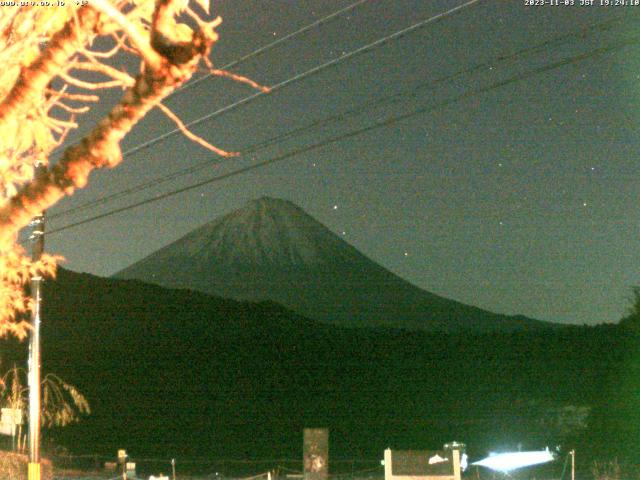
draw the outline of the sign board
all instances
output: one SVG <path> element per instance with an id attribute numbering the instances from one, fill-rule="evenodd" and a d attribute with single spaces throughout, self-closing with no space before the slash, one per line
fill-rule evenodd
<path id="1" fill-rule="evenodd" d="M 12 424 L 4 423 L 0 423 L 0 435 L 5 435 L 14 436 L 15 434 L 15 426 Z"/>
<path id="2" fill-rule="evenodd" d="M 22 409 L 2 408 L 0 411 L 0 423 L 7 424 L 18 425 L 22 424 Z"/>
<path id="3" fill-rule="evenodd" d="M 420 451 L 409 450 L 405 451 L 392 451 L 392 471 L 394 476 L 453 476 L 453 456 L 451 451 L 447 452 L 439 451 Z"/>
<path id="4" fill-rule="evenodd" d="M 461 476 L 460 459 L 460 451 L 456 449 L 437 451 L 415 450 L 393 451 L 388 448 L 385 452 L 384 466 L 385 464 L 385 480 L 460 480 Z"/>
<path id="5" fill-rule="evenodd" d="M 305 428 L 303 442 L 303 456 L 304 480 L 327 480 L 328 474 L 328 429 L 324 428 Z"/>

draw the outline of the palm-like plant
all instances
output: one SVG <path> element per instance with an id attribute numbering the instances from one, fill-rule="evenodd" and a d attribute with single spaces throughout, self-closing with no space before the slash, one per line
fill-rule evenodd
<path id="1" fill-rule="evenodd" d="M 76 422 L 80 420 L 81 415 L 87 415 L 91 413 L 89 404 L 85 396 L 74 386 L 64 381 L 55 374 L 47 374 L 42 381 L 43 397 L 42 420 L 45 427 L 59 426 L 62 427 Z"/>
<path id="2" fill-rule="evenodd" d="M 74 386 L 66 382 L 56 375 L 51 373 L 44 376 L 41 384 L 42 392 L 41 418 L 43 427 L 65 426 L 79 421 L 82 415 L 86 415 L 91 413 L 89 404 L 85 396 Z M 29 388 L 26 384 L 27 373 L 25 369 L 14 366 L 0 378 L 0 406 L 7 408 L 25 410 L 28 404 L 28 392 Z"/>

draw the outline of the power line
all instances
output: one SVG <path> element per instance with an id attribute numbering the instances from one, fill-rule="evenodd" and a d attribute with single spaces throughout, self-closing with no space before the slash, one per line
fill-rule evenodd
<path id="1" fill-rule="evenodd" d="M 219 68 L 226 70 L 233 68 L 249 59 L 259 55 L 290 39 L 295 37 L 335 18 L 353 9 L 370 0 L 360 0 L 351 4 L 344 8 L 330 14 L 274 41 L 255 50 Z M 181 91 L 188 89 L 195 85 L 212 76 L 210 73 L 193 80 L 183 85 L 172 92 L 167 98 L 168 98 Z"/>
<path id="2" fill-rule="evenodd" d="M 250 59 L 260 55 L 289 40 L 330 21 L 349 11 L 353 10 L 359 6 L 371 0 L 359 0 L 349 5 L 331 13 L 280 38 L 258 48 L 223 66 L 219 69 L 226 70 L 232 69 Z M 164 99 L 172 97 L 178 93 L 188 89 L 212 76 L 213 75 L 209 73 L 196 79 L 190 81 L 177 88 Z"/>
<path id="3" fill-rule="evenodd" d="M 477 3 L 482 0 L 470 0 L 465 3 L 433 16 L 356 49 L 339 57 L 312 68 L 270 87 L 270 93 L 275 92 L 327 69 L 337 65 L 346 60 L 358 56 L 383 45 L 389 42 L 400 38 L 427 25 L 441 20 L 451 15 L 458 13 L 464 9 Z M 185 124 L 186 129 L 209 120 L 263 96 L 265 93 L 260 91 Z M 177 128 L 172 130 L 140 144 L 124 152 L 122 155 L 127 156 L 137 152 L 164 140 L 182 131 Z"/>
<path id="4" fill-rule="evenodd" d="M 465 92 L 457 96 L 434 105 L 425 105 L 415 110 L 380 121 L 361 128 L 350 131 L 291 151 L 282 155 L 221 175 L 186 186 L 175 190 L 122 207 L 48 231 L 48 235 L 53 234 L 148 204 L 194 189 L 273 164 L 277 163 L 304 153 L 400 122 L 416 116 L 430 112 L 459 102 L 472 97 L 561 67 L 579 62 L 588 58 L 613 51 L 640 42 L 640 35 L 632 38 L 606 47 L 602 47 L 521 73 L 489 85 Z"/>
<path id="5" fill-rule="evenodd" d="M 317 66 L 283 81 L 275 85 L 270 88 L 271 92 L 275 92 L 296 82 L 316 74 L 341 62 L 362 54 L 408 34 L 427 25 L 441 20 L 479 2 L 481 0 L 470 0 L 465 3 L 435 15 L 349 52 L 348 53 Z M 185 124 L 186 129 L 223 114 L 264 95 L 264 92 L 258 92 L 197 119 Z M 167 138 L 181 132 L 181 130 L 177 128 L 138 145 L 122 153 L 123 157 L 129 156 L 162 141 Z M 56 215 L 59 216 L 72 212 L 69 210 Z M 82 205 L 73 211 L 83 209 Z"/>
<path id="6" fill-rule="evenodd" d="M 249 154 L 297 136 L 318 127 L 327 125 L 367 111 L 387 103 L 396 103 L 409 97 L 414 98 L 418 96 L 418 92 L 425 88 L 469 74 L 475 73 L 491 66 L 518 59 L 527 54 L 541 52 L 545 47 L 562 45 L 576 38 L 583 38 L 590 32 L 594 30 L 603 30 L 624 19 L 628 18 L 625 14 L 611 19 L 586 26 L 572 32 L 551 38 L 533 46 L 517 50 L 513 52 L 499 55 L 481 63 L 457 71 L 439 78 L 419 84 L 411 89 L 382 97 L 372 102 L 368 101 L 356 107 L 307 124 L 250 146 L 242 150 L 242 154 Z M 221 162 L 221 160 L 214 158 L 198 164 L 143 183 L 101 198 L 83 204 L 49 216 L 50 219 L 56 218 L 108 203 L 109 201 L 114 200 L 198 171 Z"/>

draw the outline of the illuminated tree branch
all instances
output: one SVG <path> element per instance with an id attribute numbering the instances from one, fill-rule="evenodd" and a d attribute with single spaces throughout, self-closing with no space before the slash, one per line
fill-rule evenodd
<path id="1" fill-rule="evenodd" d="M 11 90 L 0 103 L 0 124 L 18 120 L 18 116 L 33 108 L 39 102 L 52 79 L 64 71 L 70 59 L 77 52 L 77 42 L 87 42 L 93 36 L 98 23 L 98 13 L 89 7 L 83 7 L 77 12 L 76 19 L 68 20 L 60 31 L 53 35 L 44 52 L 33 62 L 21 70 L 19 77 Z"/>
<path id="2" fill-rule="evenodd" d="M 71 6 L 59 9 L 18 9 L 0 13 L 0 63 L 8 66 L 0 74 L 0 125 L 4 129 L 0 141 L 0 337 L 10 333 L 23 338 L 29 326 L 19 314 L 29 312 L 30 302 L 24 294 L 24 286 L 33 275 L 53 275 L 57 258 L 45 255 L 40 262 L 32 262 L 24 249 L 16 243 L 18 233 L 32 218 L 75 190 L 86 185 L 90 172 L 96 168 L 113 167 L 122 161 L 120 142 L 151 109 L 157 106 L 174 121 L 188 138 L 221 155 L 231 155 L 190 132 L 179 118 L 160 102 L 189 79 L 203 61 L 207 64 L 211 46 L 219 39 L 215 29 L 222 21 L 218 18 L 208 20 L 201 17 L 183 0 L 92 0 L 88 6 L 78 8 Z M 77 143 L 67 148 L 56 164 L 49 167 L 45 175 L 34 178 L 34 167 L 38 162 L 47 163 L 49 154 L 64 141 L 70 131 L 78 127 L 77 116 L 86 112 L 100 98 L 92 93 L 111 87 L 124 88 L 122 98 L 101 121 Z M 121 71 L 106 63 L 120 55 L 135 55 L 141 60 L 137 73 Z M 105 51 L 97 51 L 90 46 L 95 37 L 102 37 L 112 42 Z M 238 75 L 214 70 L 215 75 L 226 76 L 264 90 L 258 84 Z M 208 10 L 208 0 L 194 0 L 204 11 Z M 189 24 L 179 23 L 183 13 L 191 20 Z M 96 82 L 95 74 L 103 75 L 107 78 Z"/>
<path id="3" fill-rule="evenodd" d="M 181 132 L 189 139 L 209 150 L 221 156 L 228 157 L 238 156 L 238 153 L 234 152 L 228 152 L 212 145 L 208 142 L 200 137 L 192 133 L 180 119 L 177 115 L 172 112 L 168 107 L 161 103 L 157 105 L 167 117 L 173 121 Z"/>

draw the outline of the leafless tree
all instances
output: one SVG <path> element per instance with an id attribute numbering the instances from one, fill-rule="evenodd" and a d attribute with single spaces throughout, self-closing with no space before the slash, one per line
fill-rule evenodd
<path id="1" fill-rule="evenodd" d="M 0 7 L 0 206 L 0 337 L 9 334 L 24 338 L 29 328 L 23 316 L 32 307 L 23 287 L 33 275 L 53 275 L 57 257 L 45 254 L 39 262 L 32 262 L 17 240 L 19 231 L 35 216 L 75 190 L 85 186 L 92 169 L 117 166 L 122 160 L 120 142 L 151 109 L 158 107 L 192 140 L 221 155 L 231 155 L 189 132 L 177 116 L 160 102 L 187 81 L 200 68 L 204 67 L 213 75 L 226 76 L 255 85 L 247 79 L 213 68 L 209 58 L 210 50 L 219 37 L 215 30 L 221 21 L 210 14 L 208 0 L 112 0 L 67 1 L 65 6 L 40 7 L 40 0 L 23 2 L 23 6 Z M 101 100 L 100 95 L 105 89 L 123 89 L 119 102 L 81 140 L 65 149 L 60 160 L 49 166 L 45 174 L 36 178 L 33 173 L 37 164 L 47 164 L 51 153 L 62 146 L 69 132 L 77 128 L 82 116 Z M 117 68 L 113 60 L 124 55 L 135 57 L 137 65 L 135 72 Z"/>

